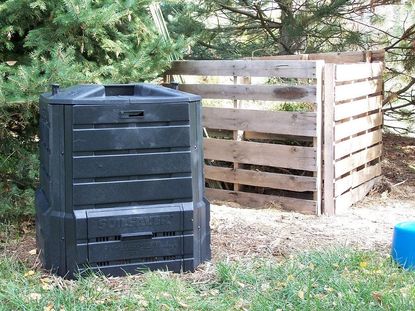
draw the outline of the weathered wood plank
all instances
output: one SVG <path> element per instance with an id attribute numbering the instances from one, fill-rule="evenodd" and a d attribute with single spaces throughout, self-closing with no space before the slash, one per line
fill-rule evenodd
<path id="1" fill-rule="evenodd" d="M 352 172 L 351 174 L 335 182 L 335 196 L 337 197 L 348 190 L 352 189 L 377 176 L 381 175 L 381 166 L 379 162 L 377 164 L 363 168 L 362 170 Z"/>
<path id="2" fill-rule="evenodd" d="M 316 171 L 316 152 L 315 148 L 262 143 L 213 139 L 204 139 L 204 155 L 206 159 L 241 163 L 277 167 L 312 171 Z"/>
<path id="3" fill-rule="evenodd" d="M 171 74 L 209 76 L 240 76 L 263 77 L 303 78 L 315 78 L 315 62 L 307 61 L 273 60 L 187 60 L 183 61 L 176 61 L 172 63 L 172 68 L 166 73 Z"/>
<path id="4" fill-rule="evenodd" d="M 350 64 L 342 64 L 337 66 L 336 73 L 336 82 L 350 81 L 378 77 L 382 75 L 383 67 L 383 63 L 378 62 L 376 63 Z"/>
<path id="5" fill-rule="evenodd" d="M 340 64 L 348 63 L 367 62 L 367 53 L 370 52 L 372 61 L 383 61 L 385 52 L 382 50 L 376 50 L 374 51 L 361 51 L 343 52 L 321 53 L 310 54 L 288 55 L 269 56 L 253 57 L 246 59 L 265 60 L 323 60 L 327 63 Z"/>
<path id="6" fill-rule="evenodd" d="M 382 104 L 382 95 L 366 98 L 355 101 L 342 104 L 336 105 L 335 110 L 335 120 L 337 121 L 355 116 L 381 108 Z"/>
<path id="7" fill-rule="evenodd" d="M 179 90 L 199 95 L 206 99 L 220 99 L 243 100 L 256 100 L 273 101 L 296 102 L 305 102 L 314 103 L 316 99 L 316 90 L 315 86 L 288 86 L 266 85 L 238 85 L 216 84 L 179 84 Z"/>
<path id="8" fill-rule="evenodd" d="M 277 134 L 316 137 L 316 112 L 281 112 L 242 109 L 220 108 L 205 107 L 203 110 L 203 126 L 209 128 L 215 129 L 238 130 L 250 131 Z"/>
<path id="9" fill-rule="evenodd" d="M 364 81 L 362 82 L 352 83 L 341 85 L 337 85 L 335 88 L 335 102 L 350 100 L 362 97 L 380 93 L 382 90 L 382 79 L 376 79 L 374 80 Z"/>
<path id="10" fill-rule="evenodd" d="M 335 64 L 326 64 L 324 72 L 324 144 L 323 148 L 324 152 L 323 156 L 324 160 L 324 170 L 323 174 L 324 190 L 323 196 L 324 200 L 323 213 L 327 215 L 335 215 L 334 192 L 334 124 L 335 126 L 334 117 L 334 107 L 335 103 L 334 98 L 334 92 L 335 84 L 334 80 L 335 74 Z"/>
<path id="11" fill-rule="evenodd" d="M 309 214 L 313 215 L 316 214 L 316 202 L 311 200 L 307 200 L 271 195 L 231 191 L 210 188 L 206 188 L 205 193 L 210 202 L 219 201 L 227 202 L 232 201 L 247 207 L 258 208 L 269 208 L 276 205 L 285 210 L 300 212 L 304 214 Z"/>
<path id="12" fill-rule="evenodd" d="M 382 114 L 379 112 L 370 115 L 355 119 L 342 123 L 336 125 L 335 134 L 335 140 L 336 142 L 347 137 L 351 136 L 364 131 L 369 130 L 378 126 L 381 126 L 383 121 Z"/>
<path id="13" fill-rule="evenodd" d="M 235 169 L 215 166 L 205 165 L 204 170 L 206 179 L 216 180 L 225 182 L 271 188 L 302 192 L 307 191 L 316 191 L 316 178 L 314 177 L 303 176 L 282 174 L 256 171 L 241 169 Z"/>
<path id="14" fill-rule="evenodd" d="M 336 209 L 339 213 L 343 212 L 352 205 L 361 200 L 365 197 L 377 182 L 379 181 L 380 177 L 374 177 L 376 178 L 370 180 L 363 184 L 343 194 L 337 198 L 336 197 L 335 203 Z"/>
<path id="15" fill-rule="evenodd" d="M 351 138 L 351 139 L 336 143 L 335 148 L 335 154 L 334 158 L 337 160 L 347 155 L 373 145 L 377 143 L 382 141 L 382 131 L 383 130 L 379 129 L 372 132 L 366 133 L 362 135 Z"/>
<path id="16" fill-rule="evenodd" d="M 308 142 L 313 141 L 313 137 L 301 136 L 293 136 L 288 134 L 286 135 L 277 134 L 263 133 L 257 132 L 245 131 L 244 134 L 244 138 L 247 140 L 253 139 L 254 140 L 273 140 L 277 141 L 280 140 L 284 141 L 289 140 L 295 140 Z"/>
<path id="17" fill-rule="evenodd" d="M 349 172 L 358 167 L 376 159 L 380 157 L 382 152 L 382 144 L 378 144 L 369 148 L 356 153 L 350 156 L 335 163 L 335 178 L 338 178 L 344 174 Z"/>

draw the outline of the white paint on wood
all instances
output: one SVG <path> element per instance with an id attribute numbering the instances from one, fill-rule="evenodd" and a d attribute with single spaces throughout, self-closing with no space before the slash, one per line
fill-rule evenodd
<path id="1" fill-rule="evenodd" d="M 371 179 L 380 175 L 381 173 L 381 166 L 379 162 L 377 164 L 363 168 L 363 169 L 358 171 L 354 171 L 349 175 L 343 178 L 336 181 L 335 184 L 335 196 L 337 197 L 343 193 L 364 183 Z"/>
<path id="2" fill-rule="evenodd" d="M 351 155 L 352 156 L 342 159 L 335 163 L 335 178 L 338 178 L 343 175 L 359 167 L 360 166 L 370 162 L 380 157 L 382 150 L 382 144 L 379 144 L 363 150 Z"/>
<path id="3" fill-rule="evenodd" d="M 334 79 L 335 75 L 335 64 L 326 64 L 324 72 L 324 148 L 323 146 L 324 154 L 324 171 L 323 175 L 324 185 L 324 201 L 323 212 L 327 215 L 335 215 L 334 192 L 334 124 L 334 107 L 335 103 L 334 99 L 335 85 Z"/>
<path id="4" fill-rule="evenodd" d="M 338 65 L 336 71 L 336 82 L 341 82 L 348 81 L 365 79 L 370 78 L 379 77 L 382 75 L 383 67 L 383 63 L 379 62 L 374 63 L 370 63 L 352 64 L 346 64 Z"/>
<path id="5" fill-rule="evenodd" d="M 352 83 L 341 85 L 336 85 L 335 98 L 335 102 L 350 100 L 355 99 L 362 97 L 380 93 L 382 90 L 382 80 L 376 79 L 377 80 L 372 80 L 360 82 Z"/>
<path id="6" fill-rule="evenodd" d="M 376 113 L 349 121 L 338 124 L 336 124 L 336 128 L 335 139 L 336 142 L 342 139 L 379 126 L 382 125 L 383 120 L 382 119 L 382 115 L 380 112 L 376 112 Z"/>
<path id="7" fill-rule="evenodd" d="M 366 133 L 362 135 L 354 137 L 350 139 L 336 143 L 335 148 L 335 161 L 345 156 L 371 146 L 382 141 L 382 131 L 383 130 L 379 129 L 374 131 Z"/>
<path id="8" fill-rule="evenodd" d="M 382 95 L 377 95 L 379 96 L 370 97 L 346 103 L 336 105 L 335 110 L 335 120 L 337 121 L 348 118 L 360 115 L 364 113 L 373 111 L 381 108 L 382 104 Z"/>

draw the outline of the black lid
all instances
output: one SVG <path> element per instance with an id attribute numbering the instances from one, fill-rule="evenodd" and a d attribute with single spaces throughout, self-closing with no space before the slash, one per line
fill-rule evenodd
<path id="1" fill-rule="evenodd" d="M 59 89 L 49 93 L 45 93 L 41 95 L 40 100 L 47 103 L 54 104 L 67 104 L 72 105 L 85 104 L 90 105 L 108 103 L 140 103 L 181 102 L 197 101 L 202 100 L 200 96 L 187 93 L 153 84 L 139 83 L 137 84 L 120 84 L 102 85 L 94 84 L 73 86 L 65 89 Z"/>

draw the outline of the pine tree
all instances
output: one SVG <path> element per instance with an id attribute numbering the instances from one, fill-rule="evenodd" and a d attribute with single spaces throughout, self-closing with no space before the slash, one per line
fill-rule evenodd
<path id="1" fill-rule="evenodd" d="M 174 42 L 167 42 L 157 34 L 147 8 L 151 1 L 142 0 L 7 0 L 0 2 L 0 187 L 0 218 L 31 214 L 33 193 L 37 180 L 37 127 L 39 94 L 48 90 L 50 83 L 60 83 L 63 87 L 81 83 L 124 83 L 132 81 L 147 81 L 155 78 L 168 67 L 170 56 L 181 52 L 185 41 L 180 37 L 176 37 Z"/>
<path id="2" fill-rule="evenodd" d="M 360 31 L 350 20 L 356 19 L 370 11 L 370 7 L 367 0 L 316 0 L 312 1 L 274 0 L 253 1 L 249 0 L 200 0 L 185 4 L 181 1 L 174 6 L 166 6 L 167 19 L 171 15 L 169 26 L 177 32 L 191 35 L 188 29 L 192 29 L 196 43 L 192 48 L 191 58 L 232 58 L 267 55 L 309 53 L 326 51 L 353 50 L 367 48 L 366 42 L 367 34 Z M 187 24 L 193 24 L 197 27 L 182 27 Z"/>

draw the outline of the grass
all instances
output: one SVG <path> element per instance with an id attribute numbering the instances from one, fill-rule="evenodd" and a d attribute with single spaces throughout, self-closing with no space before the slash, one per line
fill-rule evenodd
<path id="1" fill-rule="evenodd" d="M 91 276 L 75 281 L 65 281 L 56 277 L 29 270 L 25 265 L 5 256 L 0 261 L 0 310 L 187 310 L 351 310 L 415 310 L 415 273 L 402 270 L 391 262 L 390 258 L 376 253 L 347 250 L 332 250 L 319 253 L 315 252 L 301 255 L 281 262 L 258 260 L 247 263 L 219 263 L 215 265 L 215 272 L 203 282 L 192 276 L 183 276 L 159 272 L 150 272 L 138 277 L 128 277 L 117 279 L 106 278 L 102 276 Z"/>

